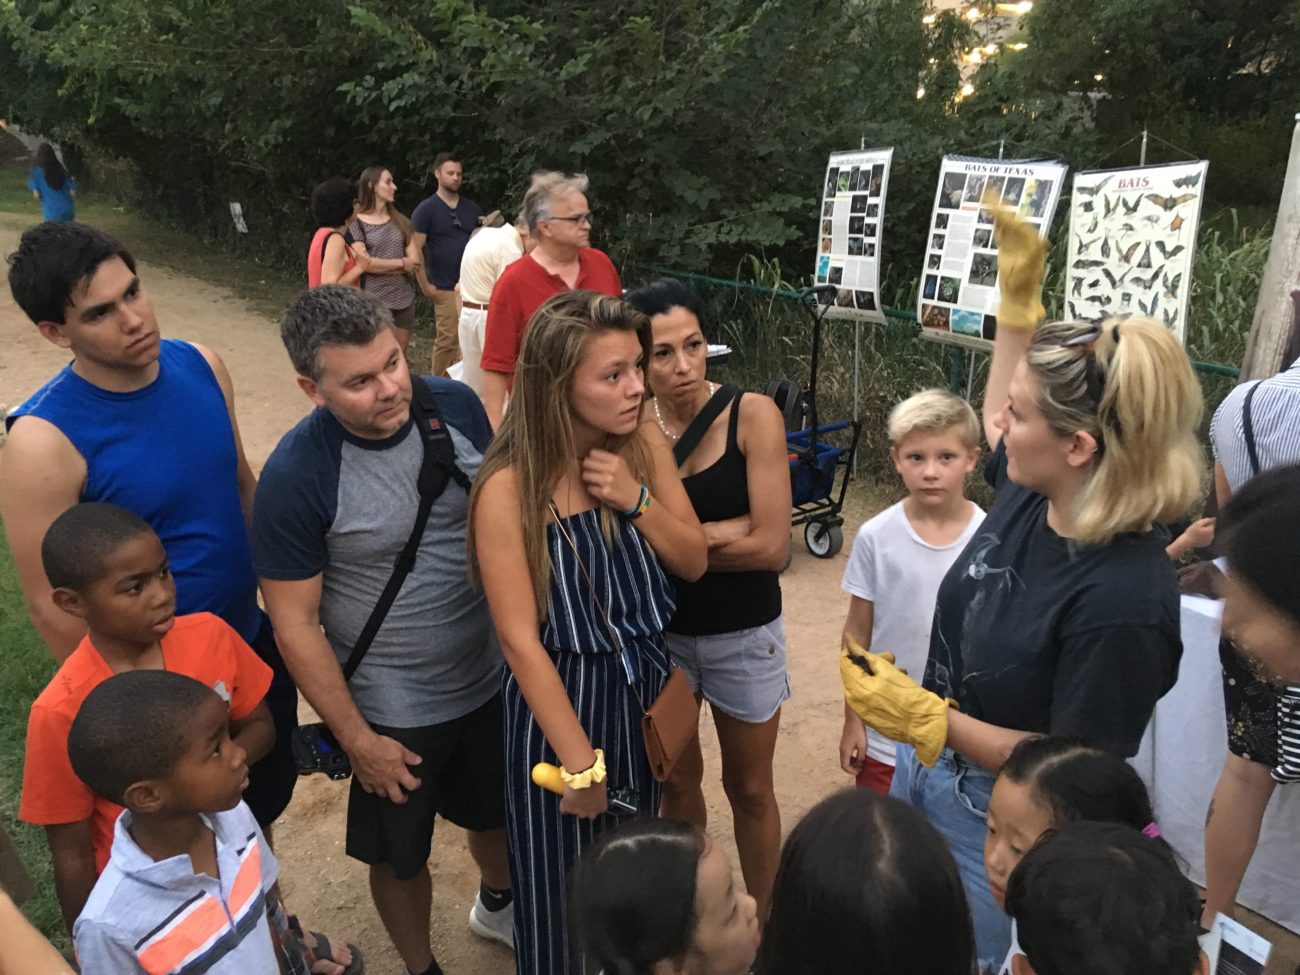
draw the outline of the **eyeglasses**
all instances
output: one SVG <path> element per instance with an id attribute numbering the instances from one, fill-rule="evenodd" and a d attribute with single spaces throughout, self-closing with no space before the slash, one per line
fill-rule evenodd
<path id="1" fill-rule="evenodd" d="M 543 218 L 547 220 L 569 222 L 577 225 L 585 224 L 589 226 L 593 225 L 593 217 L 592 213 L 588 212 L 583 214 L 572 216 L 552 216 Z"/>

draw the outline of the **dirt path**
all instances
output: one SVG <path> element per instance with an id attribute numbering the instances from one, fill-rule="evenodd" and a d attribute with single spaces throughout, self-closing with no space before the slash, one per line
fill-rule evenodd
<path id="1" fill-rule="evenodd" d="M 845 555 L 824 562 L 811 557 L 800 543 L 783 581 L 794 698 L 786 709 L 776 757 L 777 794 L 787 830 L 823 794 L 849 783 L 833 756 L 840 725 L 838 680 L 830 651 L 836 647 L 846 601 L 838 586 Z M 236 387 L 238 421 L 251 464 L 257 471 L 283 433 L 306 412 L 309 403 L 297 387 L 273 321 L 254 311 L 235 293 L 155 265 L 141 265 L 142 280 L 153 301 L 164 336 L 197 341 L 216 349 L 227 363 Z M 316 777 L 300 780 L 292 805 L 276 827 L 276 849 L 284 870 L 286 896 L 310 926 L 361 945 L 375 974 L 402 970 L 372 907 L 364 868 L 342 853 L 347 786 Z M 478 882 L 459 829 L 439 823 L 433 851 L 435 951 L 448 975 L 513 973 L 510 953 L 470 935 L 465 922 Z M 0 299 L 0 407 L 16 405 L 66 363 L 67 355 L 42 339 L 2 287 Z M 706 790 L 714 834 L 734 856 L 729 809 L 721 789 L 716 738 L 705 719 Z M 16 244 L 20 225 L 0 216 L 0 253 L 10 253 Z"/>

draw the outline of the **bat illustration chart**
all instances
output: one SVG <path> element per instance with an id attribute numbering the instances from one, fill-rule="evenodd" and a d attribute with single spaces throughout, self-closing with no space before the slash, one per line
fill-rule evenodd
<path id="1" fill-rule="evenodd" d="M 943 159 L 927 242 L 927 249 L 918 298 L 917 314 L 923 338 L 988 349 L 994 336 L 998 301 L 998 261 L 991 205 L 1012 209 L 1042 235 L 1051 224 L 1066 174 L 1066 165 L 1054 161 L 983 159 L 949 155 Z"/>
<path id="2" fill-rule="evenodd" d="M 879 294 L 879 282 L 885 206 L 893 148 L 832 153 L 829 157 L 821 211 L 814 279 L 816 284 L 833 284 L 839 290 L 826 316 L 884 323 L 885 319 Z"/>
<path id="3" fill-rule="evenodd" d="M 1065 303 L 1061 314 L 1068 319 L 1093 320 L 1115 315 L 1141 314 L 1164 324 L 1184 343 L 1192 280 L 1193 258 L 1208 162 L 1192 162 L 1124 170 L 1081 172 L 1074 176 Z"/>

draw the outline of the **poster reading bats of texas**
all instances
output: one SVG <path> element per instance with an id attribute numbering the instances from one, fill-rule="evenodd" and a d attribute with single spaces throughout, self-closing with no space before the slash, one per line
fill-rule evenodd
<path id="1" fill-rule="evenodd" d="M 1185 344 L 1196 237 L 1208 166 L 1206 160 L 1162 166 L 1076 173 L 1073 184 L 1066 291 L 1062 317 L 1079 320 L 1095 320 L 1114 315 L 1143 315 L 1167 326 Z"/>

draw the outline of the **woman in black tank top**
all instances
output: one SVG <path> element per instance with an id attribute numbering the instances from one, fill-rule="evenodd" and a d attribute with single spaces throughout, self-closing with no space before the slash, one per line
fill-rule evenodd
<path id="1" fill-rule="evenodd" d="M 784 425 L 778 409 L 769 398 L 708 382 L 705 375 L 706 346 L 697 297 L 683 283 L 665 278 L 629 293 L 626 300 L 651 317 L 654 344 L 645 377 L 656 397 L 645 406 L 673 446 L 683 484 L 709 539 L 709 570 L 696 583 L 674 579 L 678 607 L 664 637 L 674 663 L 686 670 L 699 697 L 710 701 L 722 753 L 722 779 L 734 816 L 737 847 L 748 892 L 758 901 L 759 917 L 764 917 L 779 857 L 780 819 L 774 792 L 772 766 L 781 706 L 789 694 L 778 575 L 789 554 L 791 491 Z M 665 785 L 662 814 L 706 826 L 706 809 L 702 789 L 703 761 L 697 736 Z"/>

